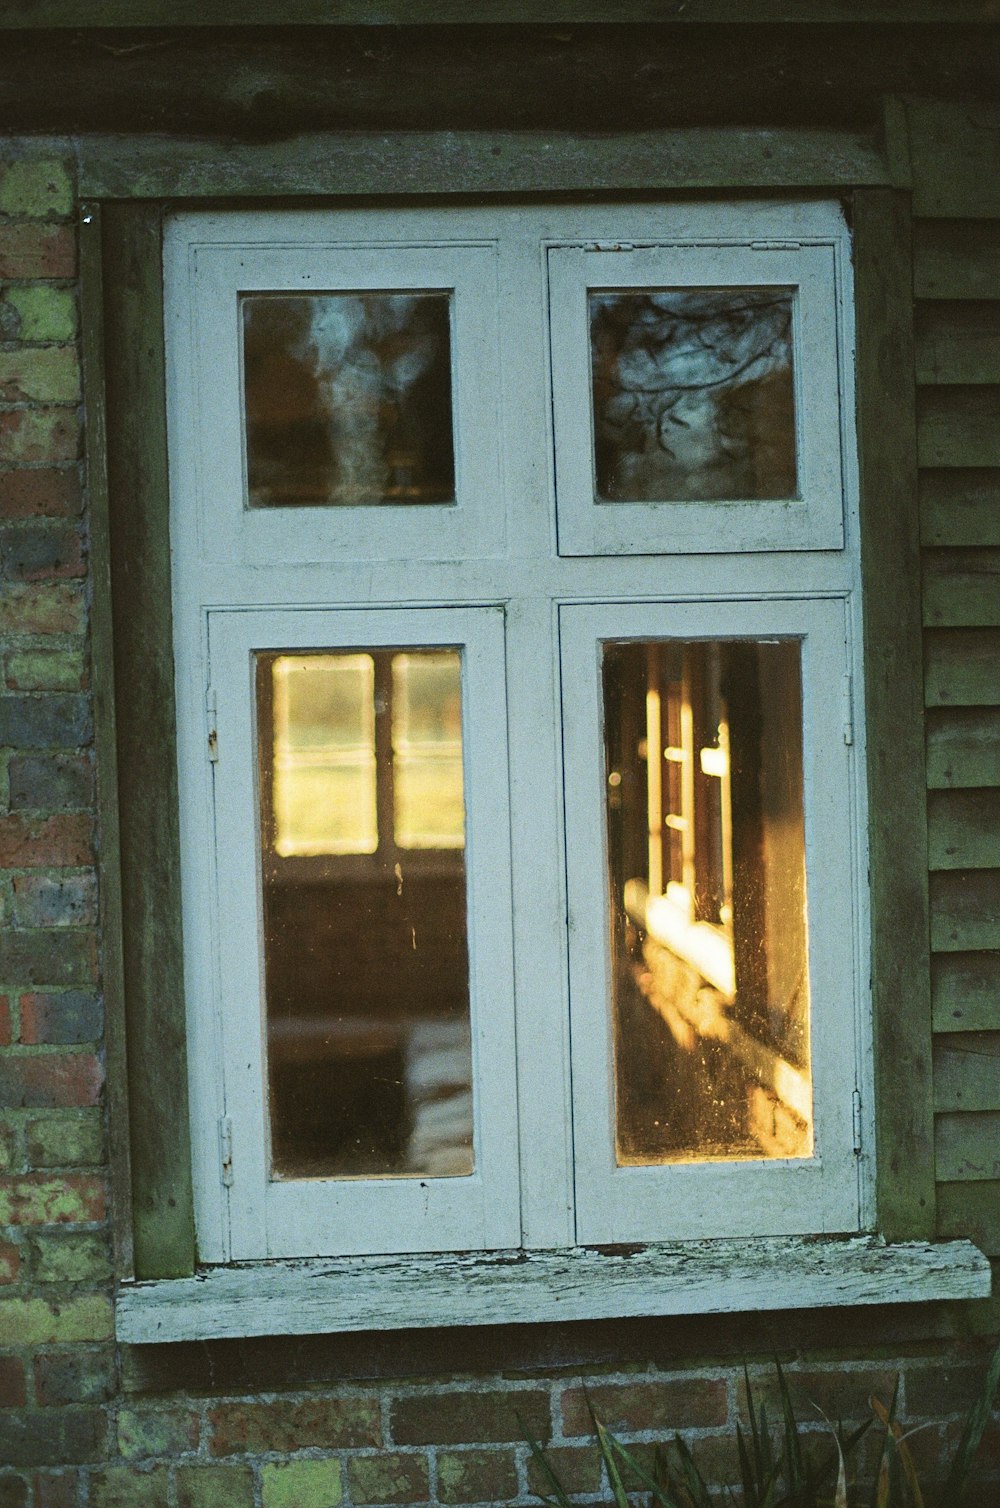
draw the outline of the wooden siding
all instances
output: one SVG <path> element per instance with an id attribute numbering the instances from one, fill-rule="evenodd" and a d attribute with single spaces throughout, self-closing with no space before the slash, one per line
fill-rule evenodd
<path id="1" fill-rule="evenodd" d="M 972 1236 L 992 1255 L 1000 1255 L 1000 199 L 1000 111 L 912 103 L 908 107 L 914 180 L 914 270 L 919 478 L 922 560 L 934 1049 L 935 1154 L 939 1234 Z"/>

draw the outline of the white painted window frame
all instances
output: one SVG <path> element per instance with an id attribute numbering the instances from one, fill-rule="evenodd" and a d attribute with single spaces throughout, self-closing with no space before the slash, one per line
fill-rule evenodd
<path id="1" fill-rule="evenodd" d="M 577 1215 L 593 1199 L 591 1167 L 574 1144 L 567 905 L 581 904 L 580 852 L 564 827 L 564 757 L 589 736 L 597 758 L 600 725 L 559 666 L 559 621 L 579 608 L 689 601 L 708 616 L 737 595 L 749 613 L 787 596 L 790 579 L 805 600 L 837 599 L 849 628 L 835 695 L 839 706 L 844 675 L 857 672 L 859 604 L 848 236 L 835 206 L 750 202 L 734 205 L 705 204 L 177 215 L 169 226 L 165 250 L 182 873 L 196 1210 L 200 1258 L 215 1264 L 248 1254 L 292 1255 L 298 1236 L 252 1213 L 260 1194 L 263 1138 L 249 1154 L 235 1139 L 234 1162 L 257 1159 L 245 1216 L 233 1216 L 233 1192 L 221 1185 L 218 1129 L 228 1116 L 234 1028 L 223 1007 L 222 874 L 205 836 L 216 820 L 213 767 L 206 756 L 206 693 L 217 697 L 220 749 L 246 735 L 247 678 L 242 668 L 216 674 L 213 625 L 277 613 L 284 624 L 340 620 L 345 627 L 365 612 L 392 614 L 402 643 L 417 643 L 421 614 L 494 612 L 504 605 L 506 681 L 497 685 L 496 713 L 506 693 L 517 1087 L 503 1117 L 520 1155 L 520 1231 L 508 1243 L 516 1251 L 571 1250 L 588 1236 Z M 846 547 L 650 553 L 628 557 L 566 550 L 553 454 L 570 444 L 565 409 L 550 410 L 564 348 L 558 306 L 549 319 L 549 257 L 609 240 L 711 246 L 799 238 L 805 223 L 830 247 L 842 470 L 838 502 Z M 460 481 L 459 508 L 293 509 L 286 541 L 273 538 L 277 525 L 243 506 L 236 295 L 247 288 L 304 287 L 312 264 L 322 287 L 362 285 L 356 267 L 369 269 L 377 287 L 420 287 L 456 285 L 469 267 L 468 321 L 455 318 L 458 466 L 492 468 L 480 496 Z M 854 977 L 840 1005 L 854 1038 L 843 1082 L 861 1093 L 862 1150 L 856 1157 L 852 1138 L 823 1150 L 827 1163 L 840 1159 L 855 1181 L 852 1209 L 815 1202 L 794 1229 L 856 1231 L 871 1223 L 871 1025 L 861 960 L 865 954 L 863 797 L 857 776 L 864 717 L 855 708 L 851 768 L 851 966 Z M 669 1241 L 679 1232 L 659 1216 L 650 1228 L 616 1222 L 617 1239 Z M 478 388 L 462 367 L 482 339 L 493 339 L 497 357 Z M 383 1253 L 390 1244 L 378 1216 L 352 1248 L 333 1243 L 332 1252 Z M 495 1241 L 477 1215 L 452 1245 L 461 1249 Z M 301 629 L 307 640 L 324 648 L 346 642 L 334 628 Z M 226 823 L 247 823 L 246 767 L 233 788 L 244 792 Z M 467 779 L 473 792 L 483 781 L 472 729 Z M 719 1208 L 711 1234 L 731 1236 L 737 1218 Z M 343 1229 L 337 1213 L 316 1217 L 311 1230 Z M 575 957 L 573 1019 L 585 1012 Z M 295 647 L 292 628 L 272 640 L 268 647 Z M 258 987 L 245 989 L 260 1033 Z M 574 431 L 587 450 L 585 414 Z M 311 1255 L 319 1239 L 307 1238 L 298 1254 Z M 260 951 L 248 938 L 241 943 L 252 960 Z"/>

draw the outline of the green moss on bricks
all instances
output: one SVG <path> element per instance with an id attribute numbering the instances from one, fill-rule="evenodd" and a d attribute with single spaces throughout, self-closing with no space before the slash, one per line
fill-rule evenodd
<path id="1" fill-rule="evenodd" d="M 73 207 L 73 183 L 67 164 L 59 159 L 29 157 L 10 162 L 0 170 L 0 213 L 33 218 L 44 218 L 69 215 Z"/>
<path id="2" fill-rule="evenodd" d="M 47 1232 L 34 1235 L 29 1243 L 33 1258 L 33 1275 L 37 1283 L 98 1283 L 110 1278 L 112 1269 L 106 1239 L 98 1232 Z"/>
<path id="3" fill-rule="evenodd" d="M 113 1314 L 110 1298 L 102 1294 L 88 1294 L 51 1303 L 41 1298 L 13 1298 L 0 1300 L 0 1346 L 25 1347 L 81 1341 L 102 1341 L 112 1339 L 114 1331 Z"/>
<path id="4" fill-rule="evenodd" d="M 148 1457 L 172 1457 L 184 1454 L 196 1448 L 198 1441 L 198 1425 L 196 1416 L 186 1410 L 178 1408 L 125 1408 L 119 1412 L 117 1428 L 119 1452 L 125 1459 L 140 1459 Z"/>
<path id="5" fill-rule="evenodd" d="M 7 682 L 12 689 L 24 691 L 79 691 L 83 683 L 86 663 L 82 648 L 17 652 L 8 655 L 6 665 Z"/>
<path id="6" fill-rule="evenodd" d="M 356 1504 L 403 1504 L 424 1501 L 429 1495 L 428 1462 L 422 1454 L 383 1452 L 373 1456 L 351 1458 L 348 1463 L 348 1476 L 351 1500 Z"/>
<path id="7" fill-rule="evenodd" d="M 28 1124 L 26 1136 L 28 1159 L 33 1167 L 42 1168 L 97 1165 L 102 1161 L 104 1142 L 100 1111 L 95 1108 L 76 1113 L 54 1114 L 33 1120 Z"/>
<path id="8" fill-rule="evenodd" d="M 158 1467 L 146 1471 L 124 1466 L 115 1466 L 96 1473 L 91 1478 L 90 1508 L 168 1508 L 168 1472 L 166 1467 Z"/>
<path id="9" fill-rule="evenodd" d="M 73 346 L 25 347 L 0 352 L 0 400 L 7 402 L 75 403 L 80 398 L 80 373 L 77 355 Z"/>
<path id="10" fill-rule="evenodd" d="M 33 286 L 11 287 L 0 297 L 0 329 L 5 339 L 19 339 L 26 342 L 59 342 L 72 340 L 77 332 L 78 324 L 76 303 L 72 290 L 38 284 Z"/>
<path id="11" fill-rule="evenodd" d="M 339 1461 L 334 1460 L 304 1460 L 265 1464 L 261 1470 L 263 1508 L 334 1508 L 341 1502 L 342 1492 Z"/>
<path id="12" fill-rule="evenodd" d="M 178 1508 L 253 1508 L 253 1480 L 250 1468 L 245 1466 L 200 1466 L 196 1467 L 180 1467 L 176 1474 Z"/>

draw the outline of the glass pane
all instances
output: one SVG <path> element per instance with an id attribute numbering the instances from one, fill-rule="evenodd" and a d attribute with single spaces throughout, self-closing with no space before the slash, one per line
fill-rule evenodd
<path id="1" fill-rule="evenodd" d="M 274 847 L 278 855 L 373 853 L 377 846 L 375 749 L 374 744 L 374 661 L 370 655 L 277 656 L 272 663 L 274 755 L 273 787 Z"/>
<path id="2" fill-rule="evenodd" d="M 257 668 L 264 939 L 272 1178 L 464 1176 L 474 1170 L 472 1068 L 462 804 L 461 668 L 459 651 L 375 651 L 259 655 Z M 397 724 L 435 770 L 415 781 L 426 795 L 410 792 L 407 820 L 422 840 L 420 853 L 398 844 L 394 768 Z M 435 848 L 430 837 L 439 828 L 445 835 Z"/>
<path id="3" fill-rule="evenodd" d="M 449 293 L 357 293 L 247 295 L 242 302 L 248 492 L 250 507 L 297 504 L 423 504 L 455 500 L 451 386 L 450 299 Z"/>
<path id="4" fill-rule="evenodd" d="M 810 1156 L 812 1146 L 800 656 L 799 641 L 669 641 L 606 644 L 603 663 L 610 883 L 613 900 L 615 1082 L 618 1162 L 628 1164 Z"/>
<path id="5" fill-rule="evenodd" d="M 648 501 L 791 498 L 796 495 L 795 421 L 792 376 L 792 291 L 767 289 L 642 290 L 589 293 L 596 490 L 600 501 Z"/>
<path id="6" fill-rule="evenodd" d="M 396 654 L 392 662 L 394 806 L 395 840 L 403 848 L 461 848 L 464 842 L 460 669 L 460 657 L 454 650 L 440 653 Z"/>

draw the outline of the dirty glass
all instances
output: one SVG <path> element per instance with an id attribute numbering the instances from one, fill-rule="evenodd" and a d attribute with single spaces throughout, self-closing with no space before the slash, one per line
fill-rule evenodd
<path id="1" fill-rule="evenodd" d="M 600 502 L 793 498 L 796 494 L 796 457 L 792 357 L 793 296 L 791 290 L 732 288 L 593 291 L 589 293 L 595 485 Z"/>
<path id="2" fill-rule="evenodd" d="M 271 1177 L 317 1178 L 463 1176 L 474 1172 L 473 1103 L 464 838 L 461 654 L 457 649 L 364 650 L 258 654 L 256 671 Z"/>
<path id="3" fill-rule="evenodd" d="M 245 295 L 242 300 L 246 465 L 249 506 L 421 504 L 449 502 L 456 498 L 452 426 L 450 293 L 340 292 L 299 295 L 275 294 Z"/>
<path id="4" fill-rule="evenodd" d="M 617 1158 L 620 1165 L 806 1156 L 812 1151 L 800 651 L 799 641 L 660 641 L 605 644 L 603 658 L 608 847 L 613 927 L 613 999 Z"/>

